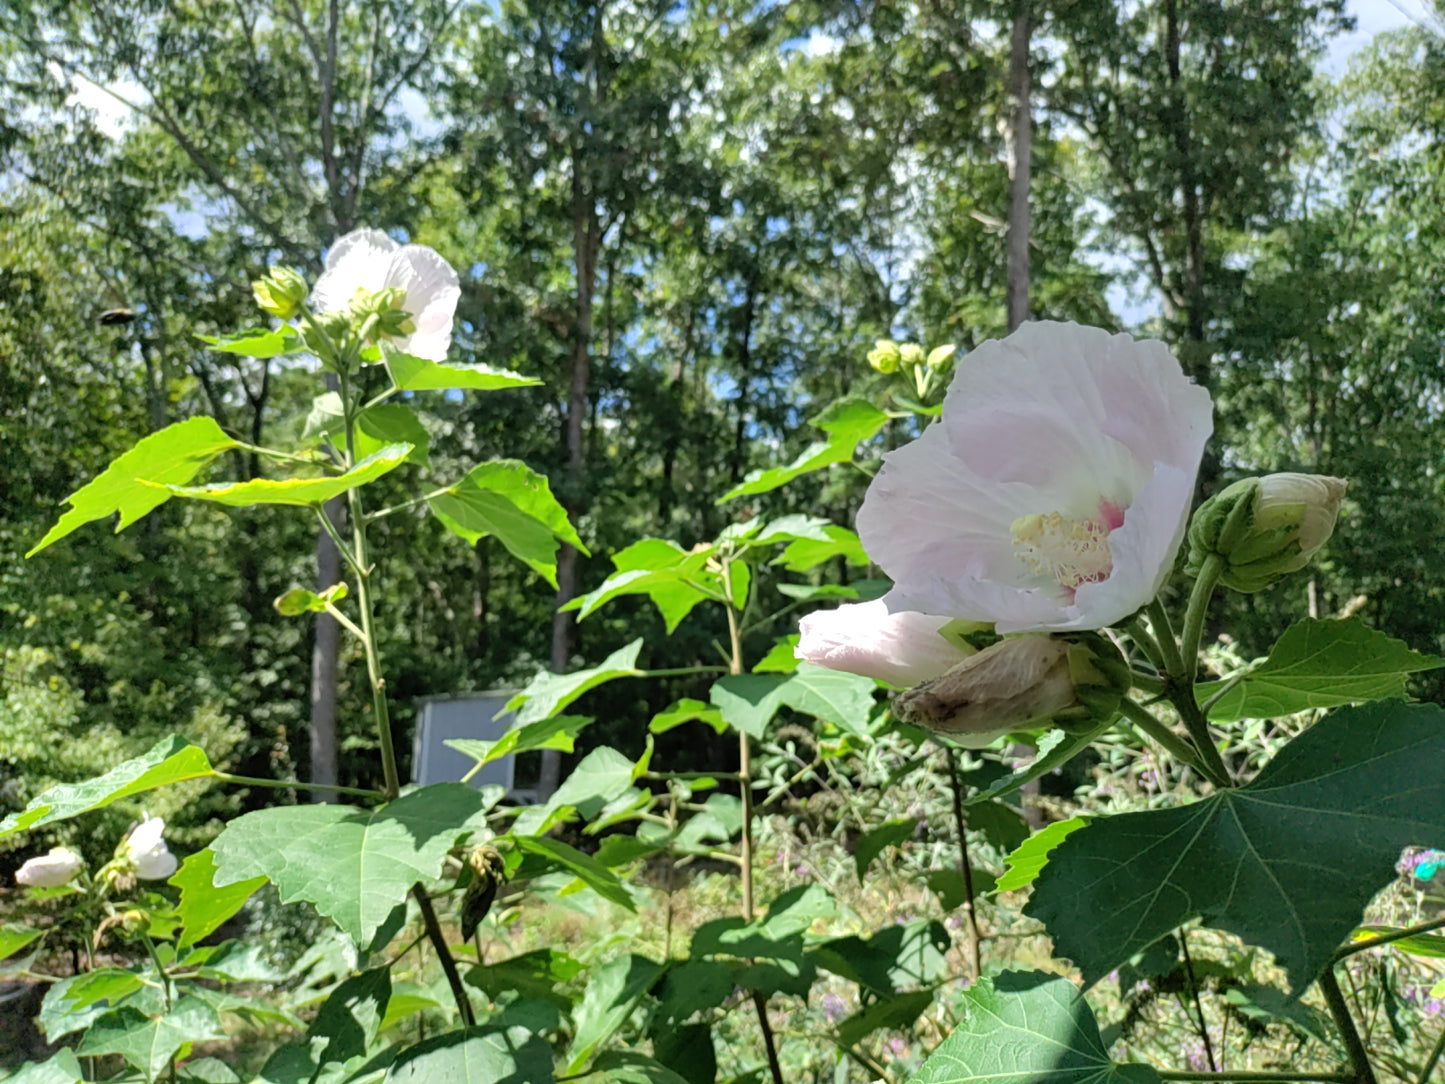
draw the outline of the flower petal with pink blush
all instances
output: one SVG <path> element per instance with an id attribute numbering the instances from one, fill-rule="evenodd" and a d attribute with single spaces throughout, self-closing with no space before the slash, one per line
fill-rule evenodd
<path id="1" fill-rule="evenodd" d="M 940 632 L 950 619 L 905 612 L 890 613 L 882 600 L 843 605 L 833 610 L 819 611 L 804 617 L 800 623 L 800 640 L 794 652 L 799 659 L 827 668 L 854 673 L 905 688 L 939 677 L 971 654 L 949 641 Z"/>
<path id="2" fill-rule="evenodd" d="M 1120 621 L 1156 597 L 1186 530 L 1198 466 L 1213 423 L 1209 394 L 1191 381 L 1163 344 L 1071 324 L 1036 321 L 1000 341 L 986 342 L 958 361 L 939 421 L 918 439 L 887 455 L 857 517 L 863 545 L 896 584 L 884 601 L 890 611 L 993 622 L 1000 633 L 1100 628 Z"/>

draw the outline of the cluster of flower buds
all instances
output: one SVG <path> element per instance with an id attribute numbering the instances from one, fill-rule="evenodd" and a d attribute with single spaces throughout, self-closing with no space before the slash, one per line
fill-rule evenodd
<path id="1" fill-rule="evenodd" d="M 309 293 L 305 279 L 299 271 L 283 267 L 275 267 L 263 278 L 252 283 L 253 294 L 259 307 L 268 314 L 282 321 L 290 320 L 298 314 Z"/>
<path id="2" fill-rule="evenodd" d="M 1347 482 L 1334 477 L 1296 473 L 1280 473 L 1234 482 L 1200 506 L 1189 527 L 1188 573 L 1198 575 L 1210 557 L 1218 558 L 1223 566 L 1218 581 L 1228 588 L 1248 593 L 1264 589 L 1290 573 L 1302 569 L 1332 534 Z"/>
<path id="3" fill-rule="evenodd" d="M 892 340 L 877 340 L 874 347 L 867 355 L 868 364 L 880 373 L 887 374 L 915 369 L 921 366 L 936 372 L 946 371 L 951 365 L 956 346 L 950 344 L 938 347 L 926 353 L 921 345 L 910 343 L 900 344 Z"/>

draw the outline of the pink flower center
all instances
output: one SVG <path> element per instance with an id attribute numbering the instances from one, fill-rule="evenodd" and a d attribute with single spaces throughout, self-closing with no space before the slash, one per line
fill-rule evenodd
<path id="1" fill-rule="evenodd" d="M 1087 519 L 1068 519 L 1056 511 L 1045 514 L 1031 514 L 1019 517 L 1010 527 L 1017 558 L 1033 573 L 1053 580 L 1071 597 L 1080 584 L 1103 582 L 1112 573 L 1112 556 L 1108 542 L 1109 532 L 1123 524 L 1123 509 L 1113 502 L 1101 500 L 1097 516 Z"/>

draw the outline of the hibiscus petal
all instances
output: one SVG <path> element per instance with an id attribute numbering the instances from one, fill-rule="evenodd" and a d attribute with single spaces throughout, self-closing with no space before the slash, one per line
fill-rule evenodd
<path id="1" fill-rule="evenodd" d="M 453 268 L 435 251 L 424 246 L 409 245 L 400 249 L 392 259 L 384 285 L 402 287 L 406 292 L 405 310 L 411 315 L 416 331 L 398 344 L 405 352 L 434 361 L 445 361 L 450 344 L 455 309 L 460 295 L 458 278 Z"/>
<path id="2" fill-rule="evenodd" d="M 358 289 L 379 290 L 385 285 L 389 266 L 398 245 L 382 231 L 362 228 L 337 239 L 328 252 L 325 270 L 312 289 L 311 301 L 317 312 L 333 312 L 344 311 Z"/>
<path id="3" fill-rule="evenodd" d="M 969 654 L 943 637 L 939 631 L 950 620 L 916 613 L 891 613 L 881 600 L 858 604 L 845 604 L 833 610 L 814 612 L 800 621 L 801 636 L 795 652 L 798 658 L 813 664 L 870 677 L 904 689 L 939 677 Z"/>

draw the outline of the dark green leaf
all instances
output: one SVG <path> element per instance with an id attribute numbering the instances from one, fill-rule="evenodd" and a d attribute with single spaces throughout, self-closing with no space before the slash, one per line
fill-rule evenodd
<path id="1" fill-rule="evenodd" d="M 704 1022 L 653 1031 L 654 1061 L 629 1052 L 609 1051 L 598 1058 L 594 1068 L 604 1072 L 607 1080 L 622 1084 L 714 1084 L 717 1074 L 717 1062 L 711 1026 Z"/>
<path id="2" fill-rule="evenodd" d="M 843 1021 L 838 1028 L 839 1043 L 845 1047 L 851 1047 L 878 1030 L 908 1030 L 921 1014 L 932 1004 L 934 996 L 932 991 L 925 990 L 886 996 L 875 1001 L 862 1010 Z"/>
<path id="3" fill-rule="evenodd" d="M 872 863 L 887 847 L 899 845 L 906 840 L 912 838 L 917 826 L 917 819 L 912 817 L 889 820 L 881 826 L 865 833 L 858 839 L 854 854 L 856 871 L 860 883 L 865 880 L 868 869 Z"/>
<path id="4" fill-rule="evenodd" d="M 448 850 L 468 827 L 467 820 L 482 808 L 482 796 L 463 784 L 443 783 L 420 788 L 375 811 L 339 805 L 313 805 L 271 808 L 249 813 L 229 823 L 212 845 L 216 870 L 213 882 L 221 887 L 264 875 L 275 884 L 284 903 L 307 899 L 364 948 L 415 883 L 439 878 Z"/>
<path id="5" fill-rule="evenodd" d="M 511 1027 L 504 1030 L 484 1026 L 444 1034 L 415 1045 L 401 1054 L 387 1072 L 385 1084 L 551 1084 L 554 1078 L 551 1048 L 541 1037 L 521 1027 Z"/>
<path id="6" fill-rule="evenodd" d="M 665 965 L 635 954 L 618 957 L 593 970 L 585 993 L 575 1012 L 575 1033 L 565 1061 L 567 1074 L 577 1073 L 587 1064 L 595 1050 L 624 1023 L 645 992 L 650 989 L 663 974 Z"/>
<path id="7" fill-rule="evenodd" d="M 577 976 L 584 968 L 580 962 L 559 949 L 542 949 L 473 968 L 466 974 L 466 981 L 482 990 L 493 1000 L 513 990 L 524 998 L 546 1001 L 569 1011 L 573 1000 L 556 988 Z"/>
<path id="8" fill-rule="evenodd" d="M 520 836 L 514 840 L 522 850 L 532 853 L 573 874 L 604 898 L 634 912 L 636 906 L 630 894 L 613 872 L 588 855 L 562 842 L 548 837 Z"/>
<path id="9" fill-rule="evenodd" d="M 1029 839 L 1030 827 L 1020 812 L 1001 800 L 970 804 L 967 808 L 967 824 L 970 829 L 981 832 L 990 845 L 1001 851 L 1012 851 Z"/>
<path id="10" fill-rule="evenodd" d="M 21 813 L 11 815 L 0 823 L 0 838 L 22 831 L 70 818 L 111 804 L 116 801 L 166 785 L 215 775 L 203 749 L 178 737 L 170 737 L 159 742 L 146 753 L 123 763 L 100 777 L 73 784 L 62 784 L 51 788 L 32 801 Z"/>
<path id="11" fill-rule="evenodd" d="M 26 1063 L 7 1079 L 7 1084 L 84 1084 L 85 1079 L 78 1060 L 73 1050 L 63 1048 L 43 1063 Z"/>
<path id="12" fill-rule="evenodd" d="M 1445 708 L 1389 702 L 1337 711 L 1288 744 L 1252 783 L 1179 808 L 1126 814 L 1095 820 L 1071 835 L 1053 852 L 1038 879 L 1026 912 L 1044 922 L 1059 954 L 1073 960 L 1090 984 L 1158 938 L 1195 917 L 1273 952 L 1297 991 L 1313 980 L 1357 924 L 1369 898 L 1395 877 L 1394 860 L 1407 845 L 1445 846 Z"/>
<path id="13" fill-rule="evenodd" d="M 1250 983 L 1225 990 L 1225 998 L 1229 1005 L 1244 1016 L 1256 1021 L 1278 1021 L 1286 1023 L 1302 1035 L 1315 1039 L 1327 1049 L 1336 1048 L 1338 1041 L 1329 1017 L 1318 1009 L 1273 987 Z"/>
<path id="14" fill-rule="evenodd" d="M 1306 619 L 1286 630 L 1266 660 L 1230 687 L 1210 709 L 1210 718 L 1223 723 L 1248 718 L 1271 718 L 1319 708 L 1404 696 L 1407 674 L 1445 666 L 1445 659 L 1412 651 L 1403 643 L 1365 625 L 1358 617 L 1339 620 Z M 1197 685 L 1197 696 L 1202 704 L 1226 686 L 1225 681 Z"/>
<path id="15" fill-rule="evenodd" d="M 1159 1084 L 1158 1071 L 1145 1064 L 1119 1065 L 1111 1061 L 1099 1035 L 1096 1020 L 1078 988 L 1068 979 L 1039 972 L 1005 972 L 995 977 L 984 977 L 961 995 L 962 1019 L 953 1032 L 934 1051 L 908 1084 L 982 1084 L 1004 1080 L 1020 1084 Z"/>
<path id="16" fill-rule="evenodd" d="M 210 417 L 198 417 L 166 427 L 150 435 L 112 462 L 100 475 L 65 499 L 72 506 L 25 556 L 32 556 L 87 523 L 120 512 L 117 532 L 154 509 L 172 496 L 167 486 L 186 483 L 217 456 L 238 445 Z"/>
<path id="17" fill-rule="evenodd" d="M 696 1013 L 704 1012 L 722 1005 L 732 994 L 735 987 L 736 964 L 713 960 L 687 960 L 670 968 L 658 992 L 658 1018 L 668 1027 L 680 1026 Z"/>

